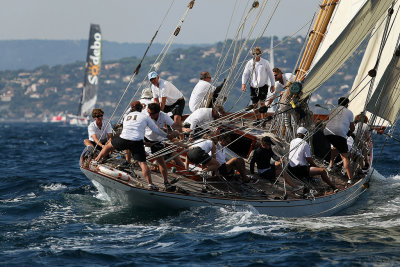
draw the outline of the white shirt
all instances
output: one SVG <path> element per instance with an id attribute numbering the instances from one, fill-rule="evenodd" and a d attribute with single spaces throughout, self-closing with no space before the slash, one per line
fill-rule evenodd
<path id="1" fill-rule="evenodd" d="M 120 137 L 127 140 L 136 141 L 143 140 L 146 126 L 148 127 L 154 132 L 159 135 L 163 137 L 167 137 L 167 134 L 158 128 L 154 122 L 150 117 L 145 115 L 137 111 L 129 113 L 124 119 L 123 124 L 123 129 L 121 133 Z"/>
<path id="2" fill-rule="evenodd" d="M 205 153 L 210 153 L 212 149 L 213 145 L 213 141 L 205 139 L 200 139 L 195 142 L 197 143 L 190 147 L 192 148 L 197 147 L 199 147 L 205 151 Z"/>
<path id="3" fill-rule="evenodd" d="M 352 112 L 344 106 L 340 106 L 332 112 L 331 113 L 329 117 L 329 120 L 324 130 L 324 134 L 327 135 L 335 135 L 343 137 L 347 139 L 347 132 L 349 131 L 350 125 L 354 120 L 354 116 Z M 336 111 L 339 110 L 339 112 Z"/>
<path id="4" fill-rule="evenodd" d="M 89 140 L 94 142 L 94 140 L 92 137 L 93 134 L 96 134 L 97 137 L 101 143 L 103 143 L 108 140 L 108 134 L 110 134 L 112 133 L 112 129 L 110 124 L 108 123 L 104 123 L 103 121 L 101 129 L 99 129 L 95 121 L 94 121 L 89 124 L 88 129 Z"/>
<path id="5" fill-rule="evenodd" d="M 200 108 L 196 110 L 191 114 L 191 115 L 187 117 L 183 124 L 190 124 L 190 129 L 193 130 L 198 126 L 201 128 L 205 128 L 209 126 L 209 123 L 213 120 L 212 113 L 212 108 Z"/>
<path id="6" fill-rule="evenodd" d="M 157 126 L 157 127 L 161 128 L 161 129 L 165 127 L 165 125 L 169 125 L 169 126 L 173 125 L 174 121 L 165 113 L 161 111 L 160 110 L 157 121 L 155 121 L 153 120 Z M 148 127 L 146 127 L 145 133 L 145 137 L 151 141 L 161 141 L 166 138 L 164 138 L 159 135 L 155 133 Z M 148 116 L 151 118 L 149 115 Z"/>
<path id="7" fill-rule="evenodd" d="M 174 104 L 177 100 L 183 97 L 183 95 L 171 82 L 163 80 L 164 79 L 159 79 L 159 87 L 156 87 L 156 86 L 152 84 L 151 89 L 153 93 L 153 98 L 158 98 L 160 103 L 161 103 L 161 98 L 166 96 L 166 100 L 165 105 L 169 106 Z"/>
<path id="8" fill-rule="evenodd" d="M 147 112 L 148 104 L 153 103 L 154 103 L 154 99 L 152 98 L 142 98 L 139 100 L 142 105 L 144 106 L 142 110 L 142 112 L 144 115 L 148 115 L 148 110 Z"/>
<path id="9" fill-rule="evenodd" d="M 305 166 L 307 162 L 306 159 L 307 157 L 311 157 L 310 148 L 309 144 L 304 140 L 300 138 L 295 138 L 295 139 L 291 141 L 290 146 L 289 159 L 289 163 L 291 167 L 300 166 Z"/>
<path id="10" fill-rule="evenodd" d="M 279 96 L 280 92 L 283 88 L 284 89 L 288 81 L 289 82 L 294 82 L 296 76 L 291 73 L 285 73 L 281 75 L 283 76 L 282 77 L 283 83 L 282 85 L 277 79 L 275 82 L 275 88 L 274 97 L 277 96 Z"/>
<path id="11" fill-rule="evenodd" d="M 246 84 L 247 80 L 248 80 L 250 75 L 252 74 L 250 85 L 251 87 L 256 88 L 261 87 L 267 84 L 270 85 L 274 85 L 275 83 L 275 79 L 272 70 L 268 61 L 260 57 L 260 61 L 256 61 L 253 72 L 253 59 L 249 60 L 246 65 L 242 76 L 242 84 Z M 269 83 L 268 81 L 269 78 Z"/>
<path id="12" fill-rule="evenodd" d="M 193 90 L 190 97 L 189 104 L 190 111 L 193 112 L 199 108 L 203 102 L 203 99 L 206 103 L 208 99 L 204 99 L 205 96 L 215 91 L 216 87 L 212 86 L 209 82 L 202 80 L 200 80 L 196 85 Z"/>

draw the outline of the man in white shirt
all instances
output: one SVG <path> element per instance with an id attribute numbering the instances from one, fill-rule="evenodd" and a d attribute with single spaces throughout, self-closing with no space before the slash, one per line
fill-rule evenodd
<path id="1" fill-rule="evenodd" d="M 249 60 L 246 65 L 242 77 L 242 91 L 246 91 L 246 84 L 249 78 L 251 79 L 250 82 L 251 99 L 256 118 L 257 119 L 254 125 L 258 125 L 260 123 L 260 119 L 265 117 L 267 115 L 264 113 L 260 115 L 258 112 L 258 103 L 260 103 L 260 107 L 265 105 L 265 101 L 267 96 L 269 87 L 268 80 L 271 86 L 270 91 L 272 94 L 275 90 L 275 79 L 272 70 L 268 61 L 262 58 L 261 59 L 262 52 L 260 47 L 257 47 L 252 50 L 253 59 Z"/>
<path id="2" fill-rule="evenodd" d="M 142 103 L 143 107 L 142 114 L 143 112 L 146 116 L 148 114 L 147 109 L 148 105 L 155 102 L 154 101 L 152 91 L 150 88 L 147 88 L 143 89 L 140 100 L 138 100 Z"/>
<path id="3" fill-rule="evenodd" d="M 344 97 L 340 97 L 338 101 L 338 107 L 332 111 L 329 116 L 329 120 L 324 130 L 324 133 L 326 137 L 331 144 L 332 145 L 330 162 L 328 169 L 331 169 L 333 165 L 335 159 L 339 152 L 343 162 L 343 166 L 346 171 L 348 178 L 348 184 L 352 184 L 352 173 L 350 169 L 350 164 L 347 141 L 347 135 L 348 131 L 353 132 L 355 128 L 354 121 L 354 116 L 352 112 L 347 108 L 349 103 L 349 99 Z"/>
<path id="4" fill-rule="evenodd" d="M 202 167 L 204 172 L 213 171 L 217 171 L 220 165 L 216 159 L 216 146 L 212 140 L 203 139 L 199 139 L 192 145 L 188 151 L 186 156 L 186 160 L 185 164 L 186 170 L 189 170 L 189 161 L 195 164 L 200 164 Z M 211 156 L 208 154 L 211 153 Z"/>
<path id="5" fill-rule="evenodd" d="M 296 76 L 291 73 L 285 73 L 283 74 L 281 70 L 279 68 L 275 67 L 273 70 L 273 72 L 275 80 L 275 91 L 274 93 L 268 101 L 267 105 L 271 105 L 274 100 L 275 99 L 279 97 L 280 97 L 281 93 L 283 93 L 284 92 L 288 82 L 294 82 Z"/>
<path id="6" fill-rule="evenodd" d="M 192 113 L 199 108 L 204 107 L 211 107 L 212 103 L 214 102 L 223 86 L 224 82 L 217 87 L 213 86 L 210 82 L 211 80 L 211 76 L 209 72 L 204 71 L 200 75 L 200 79 L 194 88 L 191 94 L 189 102 L 189 108 Z"/>
<path id="7" fill-rule="evenodd" d="M 226 114 L 222 106 L 216 106 L 212 108 L 200 108 L 195 111 L 189 116 L 186 119 L 183 124 L 184 128 L 183 129 L 184 132 L 189 133 L 192 138 L 201 137 L 205 133 L 205 129 L 207 129 L 212 121 L 218 119 Z"/>
<path id="8" fill-rule="evenodd" d="M 216 160 L 219 162 L 220 166 L 218 169 L 219 174 L 223 176 L 233 175 L 234 173 L 234 169 L 238 171 L 242 179 L 242 182 L 249 182 L 250 178 L 246 176 L 247 171 L 246 170 L 245 166 L 245 162 L 243 158 L 235 157 L 232 158 L 227 161 L 226 160 L 226 156 L 225 147 L 228 146 L 231 141 L 230 136 L 226 134 L 224 135 L 220 135 L 218 139 L 218 141 L 216 145 Z"/>
<path id="9" fill-rule="evenodd" d="M 161 110 L 166 113 L 172 112 L 174 116 L 174 120 L 177 125 L 181 126 L 182 124 L 181 119 L 185 105 L 185 99 L 183 95 L 171 82 L 161 79 L 158 74 L 154 70 L 148 74 L 148 78 L 152 85 L 151 88 L 153 94 L 154 102 L 160 104 Z"/>
<path id="10" fill-rule="evenodd" d="M 95 160 L 98 161 L 109 154 L 114 148 L 118 150 L 124 150 L 129 149 L 134 159 L 138 161 L 138 163 L 142 170 L 143 175 L 146 179 L 148 183 L 148 188 L 151 190 L 159 190 L 152 182 L 149 168 L 146 162 L 146 158 L 143 139 L 144 137 L 146 127 L 148 127 L 155 133 L 163 137 L 166 137 L 170 139 L 177 136 L 176 132 L 168 134 L 159 129 L 151 118 L 141 113 L 143 106 L 139 101 L 133 101 L 131 104 L 131 112 L 124 118 L 122 131 L 120 136 L 114 138 L 107 144 L 103 148 Z"/>
<path id="11" fill-rule="evenodd" d="M 320 175 L 323 181 L 326 183 L 336 192 L 337 188 L 331 182 L 325 169 L 323 168 L 317 167 L 311 156 L 310 147 L 308 143 L 303 139 L 307 133 L 307 129 L 303 127 L 298 127 L 296 138 L 292 140 L 290 144 L 289 161 L 289 165 L 287 169 L 289 175 L 295 178 L 302 180 L 306 180 L 310 177 Z M 307 163 L 310 164 L 311 168 L 307 166 Z"/>
<path id="12" fill-rule="evenodd" d="M 155 123 L 160 129 L 164 129 L 166 125 L 173 127 L 174 121 L 165 113 L 161 111 L 159 104 L 153 103 L 149 103 L 146 110 L 148 115 Z M 146 126 L 145 134 L 145 138 L 146 146 L 150 146 L 145 148 L 146 152 L 154 154 L 161 150 L 165 148 L 163 141 L 165 138 L 157 134 L 150 128 Z M 164 180 L 165 189 L 168 191 L 172 191 L 173 187 L 169 184 L 168 179 L 167 166 L 164 159 L 164 156 L 160 156 L 155 158 L 159 166 L 160 172 Z M 178 156 L 174 159 L 178 166 L 184 167 L 183 162 L 182 162 Z"/>
<path id="13" fill-rule="evenodd" d="M 103 117 L 104 113 L 101 109 L 97 108 L 92 110 L 92 116 L 94 120 L 93 122 L 89 124 L 88 129 L 88 134 L 89 138 L 84 140 L 85 147 L 86 146 L 96 147 L 98 149 L 99 149 L 103 148 L 106 143 L 111 139 L 112 133 L 112 129 L 110 124 L 108 123 L 103 123 Z"/>

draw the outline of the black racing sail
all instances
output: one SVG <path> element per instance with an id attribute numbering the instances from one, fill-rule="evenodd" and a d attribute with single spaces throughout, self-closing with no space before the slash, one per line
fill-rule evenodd
<path id="1" fill-rule="evenodd" d="M 102 37 L 100 27 L 98 24 L 91 24 L 89 37 L 87 57 L 86 61 L 84 82 L 80 100 L 78 112 L 78 116 L 88 116 L 91 112 L 95 105 L 97 100 L 97 95 L 101 65 L 102 47 Z"/>

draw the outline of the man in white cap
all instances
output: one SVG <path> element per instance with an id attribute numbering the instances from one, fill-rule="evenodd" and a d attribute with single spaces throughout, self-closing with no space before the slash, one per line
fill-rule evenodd
<path id="1" fill-rule="evenodd" d="M 257 126 L 260 122 L 260 118 L 265 118 L 263 117 L 267 115 L 264 113 L 260 115 L 258 112 L 258 103 L 260 103 L 260 107 L 265 105 L 265 101 L 268 93 L 269 82 L 271 86 L 270 91 L 272 94 L 275 90 L 275 79 L 271 68 L 269 62 L 265 59 L 261 58 L 262 52 L 261 47 L 255 47 L 252 52 L 253 59 L 249 60 L 246 65 L 242 77 L 242 91 L 246 91 L 246 84 L 250 76 L 250 88 L 251 100 L 253 105 L 253 109 L 255 113 L 257 121 L 253 124 Z"/>
<path id="2" fill-rule="evenodd" d="M 174 116 L 174 121 L 177 125 L 181 126 L 182 124 L 181 119 L 185 105 L 185 99 L 183 95 L 171 82 L 161 79 L 158 74 L 154 70 L 148 74 L 148 78 L 152 85 L 151 88 L 153 95 L 155 103 L 159 103 L 162 111 L 166 113 L 172 112 Z"/>
<path id="3" fill-rule="evenodd" d="M 289 160 L 288 172 L 292 177 L 297 178 L 301 180 L 306 180 L 310 177 L 320 175 L 323 181 L 329 185 L 336 193 L 338 189 L 332 183 L 329 178 L 327 172 L 324 168 L 317 167 L 311 156 L 310 147 L 308 143 L 303 139 L 307 133 L 307 129 L 303 127 L 299 127 L 297 130 L 297 134 L 295 139 L 291 141 L 290 145 Z M 306 166 L 309 162 L 310 167 Z"/>
<path id="4" fill-rule="evenodd" d="M 144 89 L 143 89 L 140 100 L 138 100 L 142 103 L 143 107 L 142 113 L 146 115 L 148 114 L 147 109 L 148 105 L 152 103 L 154 103 L 152 90 L 150 88 L 146 88 Z"/>

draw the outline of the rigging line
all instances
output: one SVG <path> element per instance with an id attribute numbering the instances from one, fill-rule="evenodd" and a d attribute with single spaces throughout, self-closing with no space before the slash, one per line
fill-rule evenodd
<path id="1" fill-rule="evenodd" d="M 228 34 L 232 25 L 233 20 L 235 12 L 235 11 L 237 8 L 237 7 L 239 0 L 236 0 L 235 3 L 234 8 L 233 8 L 230 20 L 228 24 L 228 27 L 226 32 L 223 46 L 221 50 L 221 56 L 222 54 L 223 55 L 226 44 L 227 44 Z M 218 74 L 221 68 L 222 70 L 222 63 L 220 66 L 220 64 L 222 57 L 222 56 L 219 59 L 218 63 L 217 63 L 215 76 L 217 76 L 217 72 Z"/>
<path id="2" fill-rule="evenodd" d="M 380 104 L 375 105 L 374 111 L 372 113 L 372 121 L 373 123 L 376 119 L 377 115 L 376 114 L 382 107 L 381 99 L 384 91 L 384 89 L 380 90 L 379 94 L 375 102 Z M 388 65 L 385 69 L 391 69 L 393 74 L 396 64 L 396 62 L 392 60 L 390 60 Z M 364 110 L 367 107 L 368 103 L 371 99 L 372 95 L 372 92 L 370 96 L 369 94 L 365 103 Z M 399 9 L 398 9 L 394 18 L 391 26 L 389 31 L 390 32 L 396 19 Z M 385 114 L 391 107 L 390 108 L 387 104 L 383 109 L 383 113 Z M 395 94 L 395 90 L 392 90 L 390 96 L 386 96 L 387 98 L 392 99 L 393 99 L 393 94 Z M 386 78 L 382 87 L 383 88 L 387 87 L 386 85 L 388 81 L 389 77 L 386 77 Z M 398 45 L 397 47 L 396 45 L 394 54 L 395 53 L 400 50 Z M 386 36 L 386 40 L 388 39 L 389 32 Z M 397 101 L 399 96 L 395 96 Z M 377 88 L 376 86 L 375 90 L 375 92 Z M 379 63 L 377 62 L 376 66 Z M 385 43 L 386 45 L 386 41 L 385 40 Z M 398 39 L 399 41 L 399 36 Z"/>
<path id="3" fill-rule="evenodd" d="M 305 38 L 304 39 L 301 51 L 300 52 L 296 62 L 292 71 L 292 73 L 295 73 L 296 71 L 296 66 L 298 66 L 300 62 L 301 58 L 301 56 L 304 52 L 306 47 L 307 42 L 310 36 L 311 35 L 307 34 Z M 308 29 L 307 33 L 309 33 L 311 31 L 312 25 L 313 20 L 314 22 L 315 16 L 316 15 L 314 12 L 313 18 L 309 21 L 298 31 L 296 33 L 303 29 L 308 23 L 309 25 Z"/>
<path id="4" fill-rule="evenodd" d="M 185 12 L 174 31 L 170 36 L 167 42 L 164 46 L 162 50 L 159 54 L 154 62 L 151 66 L 149 71 L 155 66 L 160 57 L 161 57 L 161 59 L 158 63 L 159 67 L 162 63 L 173 42 L 174 41 L 176 36 L 178 35 L 182 25 L 186 18 L 191 8 L 192 9 L 193 8 L 195 0 L 191 0 L 188 5 L 188 7 Z M 131 101 L 135 98 L 139 90 L 142 86 L 141 84 L 138 88 L 131 99 Z M 160 28 L 164 21 L 166 17 L 166 15 L 165 15 L 163 20 L 159 27 Z M 146 76 L 145 76 L 142 82 L 142 84 L 145 82 L 146 78 Z M 119 120 L 120 122 L 123 116 L 122 114 Z M 172 5 L 172 3 L 170 7 L 171 9 Z M 168 14 L 170 8 L 167 13 Z M 129 106 L 128 104 L 127 109 Z"/>
<path id="5" fill-rule="evenodd" d="M 227 80 L 229 81 L 231 76 L 232 76 L 234 69 L 237 65 L 239 58 L 243 51 L 244 47 L 251 35 L 254 30 L 256 23 L 256 22 L 260 17 L 261 15 L 266 2 L 263 2 L 263 8 L 260 8 L 259 12 L 256 15 L 256 17 L 255 21 L 252 25 L 246 38 L 241 45 L 236 55 L 234 53 L 232 60 L 232 66 L 228 75 Z M 244 21 L 239 28 L 238 31 L 239 32 L 244 30 L 244 26 L 248 16 L 249 16 L 251 11 L 255 9 L 254 8 L 253 6 L 249 11 Z M 222 98 L 218 99 L 217 98 L 217 103 L 223 102 Z M 223 87 L 221 91 L 224 93 L 225 89 Z M 238 32 L 236 35 L 236 40 L 238 36 Z"/>
<path id="6" fill-rule="evenodd" d="M 386 17 L 386 21 L 384 30 L 378 53 L 374 69 L 377 70 L 379 65 L 383 50 L 385 45 L 390 31 L 389 30 L 391 15 L 392 12 L 388 12 Z M 366 100 L 364 104 L 364 111 L 371 97 L 373 91 L 373 87 L 375 80 L 376 75 L 372 78 L 372 82 L 370 85 L 366 98 Z"/>

